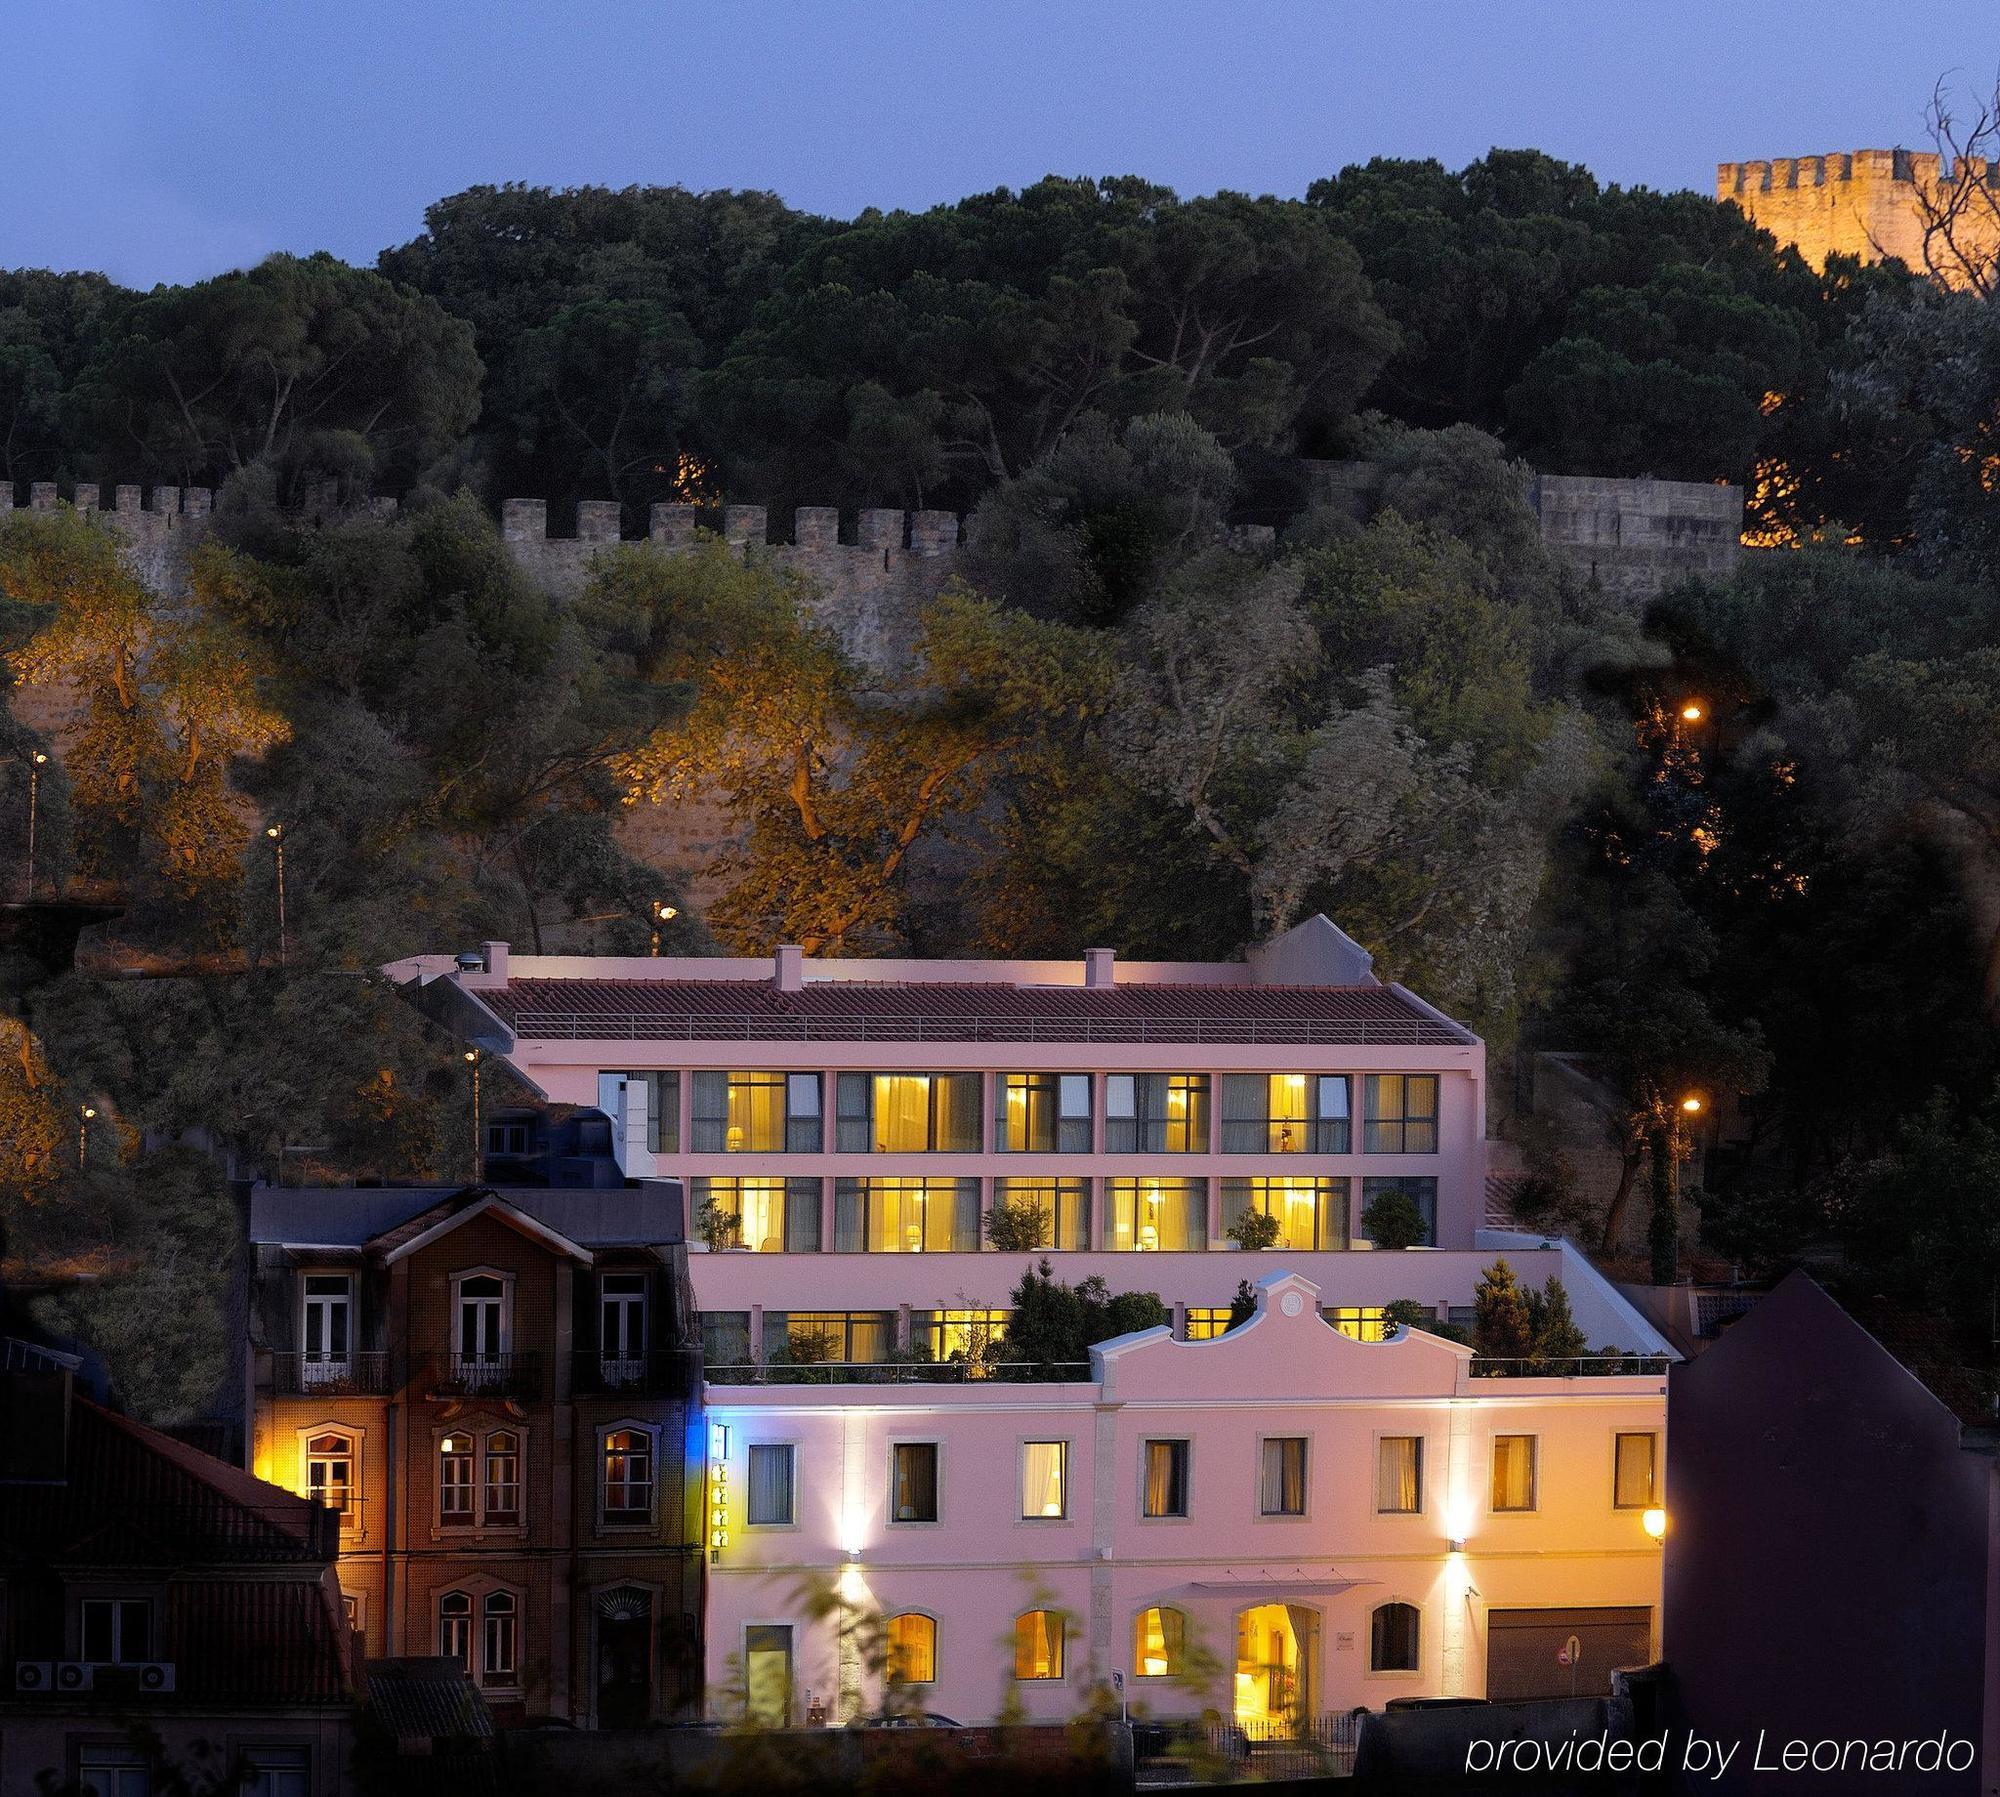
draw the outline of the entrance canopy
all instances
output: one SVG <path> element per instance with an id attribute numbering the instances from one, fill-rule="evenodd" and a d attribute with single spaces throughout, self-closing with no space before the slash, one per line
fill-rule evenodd
<path id="1" fill-rule="evenodd" d="M 1360 1586 L 1375 1584 L 1379 1581 L 1347 1578 L 1336 1573 L 1309 1574 L 1301 1569 L 1286 1577 L 1272 1574 L 1266 1569 L 1259 1569 L 1259 1576 L 1252 1578 L 1233 1577 L 1193 1581 L 1182 1589 L 1185 1594 L 1204 1597 L 1229 1596 L 1250 1603 L 1281 1602 L 1306 1595 L 1337 1595 Z"/>

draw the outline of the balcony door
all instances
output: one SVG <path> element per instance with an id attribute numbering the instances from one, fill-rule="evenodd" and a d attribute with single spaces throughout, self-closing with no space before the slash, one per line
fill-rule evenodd
<path id="1" fill-rule="evenodd" d="M 473 1388 L 504 1379 L 509 1336 L 505 1281 L 495 1274 L 467 1274 L 457 1281 L 457 1370 L 459 1378 Z"/>
<path id="2" fill-rule="evenodd" d="M 304 1382 L 311 1385 L 335 1383 L 346 1379 L 351 1371 L 353 1288 L 349 1275 L 305 1275 L 304 1300 L 301 1371 Z"/>
<path id="3" fill-rule="evenodd" d="M 600 1286 L 600 1352 L 603 1374 L 608 1383 L 621 1387 L 638 1384 L 643 1379 L 647 1348 L 646 1275 L 642 1273 L 604 1274 Z"/>

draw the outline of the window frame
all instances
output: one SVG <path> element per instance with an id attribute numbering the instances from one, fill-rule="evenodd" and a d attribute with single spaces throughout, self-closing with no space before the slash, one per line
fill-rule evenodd
<path id="1" fill-rule="evenodd" d="M 435 1432 L 433 1446 L 434 1481 L 436 1492 L 436 1526 L 440 1531 L 477 1528 L 479 1521 L 480 1439 L 472 1429 L 447 1428 Z M 448 1463 L 463 1463 L 464 1475 L 462 1483 L 446 1479 L 445 1468 Z M 463 1511 L 447 1509 L 446 1495 L 462 1491 L 464 1500 Z M 463 1448 L 453 1445 L 463 1441 Z"/>
<path id="2" fill-rule="evenodd" d="M 524 1431 L 516 1428 L 500 1428 L 487 1431 L 478 1442 L 479 1512 L 481 1527 L 519 1527 L 524 1521 L 526 1457 Z M 496 1507 L 494 1500 L 495 1491 L 507 1486 L 496 1486 L 494 1475 L 495 1460 L 503 1455 L 513 1460 L 512 1504 Z M 512 1445 L 497 1449 L 495 1443 L 503 1441 Z"/>
<path id="3" fill-rule="evenodd" d="M 1258 1434 L 1257 1441 L 1258 1520 L 1263 1521 L 1298 1521 L 1308 1518 L 1311 1510 L 1312 1467 L 1311 1435 L 1303 1433 L 1290 1432 L 1282 1434 Z M 1299 1507 L 1295 1510 L 1269 1507 L 1265 1476 L 1265 1455 L 1270 1446 L 1293 1442 L 1299 1445 Z M 1281 1470 L 1280 1481 L 1282 1498 L 1283 1475 Z"/>
<path id="4" fill-rule="evenodd" d="M 500 1288 L 497 1299 L 489 1300 L 485 1294 L 480 1294 L 470 1301 L 483 1306 L 490 1301 L 497 1304 L 496 1345 L 492 1351 L 502 1364 L 512 1355 L 516 1278 L 512 1271 L 487 1265 L 456 1269 L 450 1276 L 451 1312 L 450 1318 L 449 1351 L 453 1366 L 485 1364 L 483 1349 L 471 1356 L 464 1352 L 466 1309 L 465 1285 L 470 1281 L 488 1279 L 496 1281 Z"/>
<path id="5" fill-rule="evenodd" d="M 1177 1604 L 1162 1601 L 1139 1606 L 1133 1613 L 1130 1637 L 1132 1650 L 1130 1676 L 1136 1679 L 1170 1679 L 1182 1676 L 1185 1666 L 1186 1644 L 1190 1629 L 1191 1619 L 1187 1611 Z M 1168 1662 L 1161 1672 L 1144 1671 L 1145 1657 L 1141 1632 L 1144 1618 L 1150 1614 L 1175 1615 L 1181 1619 L 1181 1644 L 1178 1656 L 1169 1651 L 1162 1655 Z M 1161 1629 L 1163 1649 L 1167 1647 L 1164 1620 Z"/>
<path id="6" fill-rule="evenodd" d="M 798 1477 L 799 1443 L 795 1437 L 749 1441 L 745 1443 L 743 1483 L 745 1528 L 763 1531 L 784 1531 L 798 1529 Z M 753 1456 L 760 1451 L 772 1452 L 783 1451 L 787 1460 L 785 1488 L 787 1514 L 783 1520 L 762 1519 L 751 1515 L 752 1494 L 756 1488 L 752 1473 Z"/>
<path id="7" fill-rule="evenodd" d="M 597 1526 L 600 1532 L 625 1533 L 656 1527 L 660 1488 L 660 1426 L 631 1417 L 599 1423 L 594 1432 L 597 1494 Z M 613 1487 L 609 1465 L 611 1436 L 628 1433 L 641 1439 L 646 1457 L 646 1502 L 643 1509 L 611 1510 L 609 1500 Z M 629 1474 L 620 1487 L 630 1490 L 632 1483 Z"/>
<path id="8" fill-rule="evenodd" d="M 928 1610 L 913 1607 L 885 1616 L 883 1620 L 885 1655 L 883 1678 L 884 1686 L 902 1689 L 919 1689 L 937 1685 L 940 1660 L 940 1625 L 938 1617 Z M 889 1636 L 895 1623 L 917 1619 L 928 1625 L 929 1637 L 927 1650 L 929 1656 L 928 1677 L 896 1677 L 896 1647 Z"/>
<path id="9" fill-rule="evenodd" d="M 1489 1438 L 1488 1467 L 1488 1514 L 1495 1516 L 1535 1515 L 1540 1509 L 1540 1438 L 1538 1434 L 1519 1431 L 1496 1431 Z M 1501 1441 L 1524 1441 L 1528 1444 L 1527 1503 L 1523 1505 L 1504 1505 L 1499 1502 L 1500 1446 Z"/>
<path id="10" fill-rule="evenodd" d="M 1660 1473 L 1660 1434 L 1658 1430 L 1614 1429 L 1612 1444 L 1612 1509 L 1618 1513 L 1632 1514 L 1659 1507 Z M 1631 1438 L 1643 1438 L 1649 1442 L 1648 1495 L 1643 1503 L 1628 1504 L 1619 1500 L 1621 1443 Z"/>
<path id="11" fill-rule="evenodd" d="M 78 1659 L 91 1665 L 125 1668 L 159 1661 L 158 1607 L 152 1595 L 136 1595 L 129 1592 L 108 1592 L 79 1597 L 76 1615 Z M 95 1612 L 103 1612 L 108 1656 L 97 1656 L 90 1651 L 91 1621 Z M 126 1641 L 127 1625 L 132 1611 L 143 1615 L 144 1652 L 130 1652 Z"/>
<path id="12" fill-rule="evenodd" d="M 360 1480 L 362 1432 L 348 1426 L 330 1422 L 300 1429 L 298 1435 L 300 1482 L 305 1488 L 300 1495 L 313 1498 L 312 1471 L 316 1461 L 330 1462 L 343 1457 L 347 1464 L 346 1502 L 336 1511 L 343 1531 L 358 1533 L 360 1529 Z M 344 1455 L 315 1454 L 313 1445 L 320 1440 L 338 1440 L 344 1444 Z"/>
<path id="13" fill-rule="evenodd" d="M 1072 1479 L 1074 1460 L 1073 1438 L 1038 1435 L 1017 1437 L 1017 1520 L 1024 1525 L 1035 1526 L 1066 1525 L 1072 1522 Z M 1028 1448 L 1054 1446 L 1059 1448 L 1060 1511 L 1054 1515 L 1028 1509 Z"/>
<path id="14" fill-rule="evenodd" d="M 1186 1524 L 1192 1521 L 1194 1439 L 1190 1436 L 1142 1436 L 1139 1441 L 1138 1516 L 1142 1523 Z M 1177 1445 L 1180 1449 L 1180 1508 L 1155 1514 L 1148 1511 L 1150 1449 L 1156 1445 Z"/>
<path id="15" fill-rule="evenodd" d="M 945 1441 L 937 1436 L 900 1436 L 890 1438 L 886 1444 L 888 1461 L 888 1480 L 885 1490 L 885 1527 L 915 1530 L 942 1528 L 944 1524 L 944 1501 Z M 898 1458 L 902 1449 L 928 1447 L 932 1454 L 931 1491 L 933 1514 L 928 1517 L 899 1518 L 896 1514 L 898 1506 Z"/>
<path id="16" fill-rule="evenodd" d="M 479 1627 L 480 1667 L 477 1676 L 480 1688 L 515 1689 L 520 1681 L 520 1600 L 512 1590 L 503 1586 L 496 1586 L 481 1595 L 477 1609 Z M 495 1618 L 504 1618 L 508 1649 L 508 1665 L 495 1667 L 493 1649 Z M 496 1604 L 504 1604 L 504 1610 L 496 1610 Z"/>
<path id="17" fill-rule="evenodd" d="M 1374 1434 L 1373 1473 L 1371 1481 L 1371 1510 L 1375 1516 L 1420 1517 L 1425 1515 L 1429 1496 L 1426 1442 L 1428 1437 L 1422 1433 L 1381 1431 Z M 1382 1503 L 1382 1448 L 1389 1440 L 1414 1442 L 1416 1498 L 1414 1506 L 1385 1508 Z"/>
<path id="18" fill-rule="evenodd" d="M 1214 1081 L 1209 1071 L 1114 1071 L 1104 1075 L 1104 1114 L 1102 1153 L 1209 1155 L 1214 1131 Z M 1186 1112 L 1179 1120 L 1172 1116 L 1172 1096 L 1179 1089 L 1186 1098 Z M 1113 1112 L 1114 1099 L 1122 1104 L 1128 1089 L 1132 1110 Z M 1183 1145 L 1174 1147 L 1170 1138 L 1177 1123 L 1183 1135 Z M 1113 1127 L 1130 1125 L 1130 1144 L 1123 1141 L 1124 1129 Z M 1157 1098 L 1157 1115 L 1151 1100 Z"/>
<path id="19" fill-rule="evenodd" d="M 316 1307 L 338 1305 L 344 1312 L 346 1347 L 336 1360 L 330 1348 L 322 1348 L 320 1364 L 325 1370 L 323 1376 L 329 1384 L 350 1374 L 354 1365 L 359 1320 L 358 1281 L 353 1269 L 301 1268 L 299 1278 L 299 1362 L 302 1386 L 309 1388 L 312 1376 L 308 1371 L 310 1316 Z M 315 1293 L 310 1289 L 314 1281 L 339 1282 L 344 1289 L 338 1293 Z"/>
<path id="20" fill-rule="evenodd" d="M 1435 1154 L 1441 1151 L 1441 1075 L 1435 1072 L 1383 1072 L 1364 1075 L 1362 1152 L 1369 1154 Z M 1380 1110 L 1382 1082 L 1389 1080 L 1399 1081 L 1399 1109 L 1393 1116 Z M 1412 1082 L 1429 1088 L 1431 1108 L 1428 1113 L 1410 1110 Z M 1430 1140 L 1411 1145 L 1410 1131 L 1428 1124 Z"/>
<path id="21" fill-rule="evenodd" d="M 1098 1180 L 1102 1188 L 1103 1222 L 1101 1251 L 1113 1253 L 1176 1252 L 1207 1252 L 1215 1222 L 1214 1210 L 1219 1183 L 1205 1174 L 1174 1174 L 1164 1175 L 1114 1174 Z M 1177 1247 L 1142 1246 L 1142 1207 L 1148 1182 L 1162 1186 L 1163 1215 L 1169 1196 L 1163 1188 L 1173 1187 L 1172 1200 L 1184 1208 L 1190 1198 L 1198 1195 L 1201 1221 L 1199 1233 Z M 1121 1229 L 1119 1210 L 1121 1200 L 1129 1200 L 1130 1221 Z M 1120 1236 L 1127 1238 L 1121 1247 Z"/>
<path id="22" fill-rule="evenodd" d="M 1031 1156 L 1092 1153 L 1095 1139 L 1095 1082 L 1091 1072 L 1028 1070 L 996 1071 L 992 1077 L 993 1126 L 991 1137 L 994 1153 Z M 1023 1141 L 1018 1144 L 1009 1141 L 1010 1094 L 1017 1087 L 1024 1095 L 1020 1107 Z M 1035 1142 L 1037 1116 L 1046 1111 L 1048 1146 Z M 1082 1110 L 1071 1109 L 1069 1102 L 1080 1084 Z"/>
<path id="23" fill-rule="evenodd" d="M 1067 1644 L 1069 1632 L 1069 1619 L 1061 1610 L 1043 1606 L 1037 1606 L 1018 1613 L 1014 1619 L 1014 1651 L 1013 1678 L 1020 1683 L 1059 1683 L 1065 1680 L 1067 1672 Z M 1030 1617 L 1053 1618 L 1056 1624 L 1054 1632 L 1054 1670 L 1041 1673 L 1025 1673 L 1021 1672 L 1021 1627 Z M 1044 1645 L 1049 1640 L 1049 1631 L 1045 1621 L 1042 1626 Z"/>
<path id="24" fill-rule="evenodd" d="M 1369 1610 L 1369 1644 L 1366 1676 L 1373 1678 L 1405 1679 L 1422 1677 L 1424 1662 L 1423 1606 L 1395 1593 L 1386 1595 Z M 1411 1628 L 1412 1663 L 1407 1666 L 1384 1666 L 1377 1663 L 1376 1617 L 1391 1609 L 1408 1611 L 1414 1619 Z"/>

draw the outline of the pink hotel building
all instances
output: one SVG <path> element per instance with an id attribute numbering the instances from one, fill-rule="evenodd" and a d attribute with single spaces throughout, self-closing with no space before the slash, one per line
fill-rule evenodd
<path id="1" fill-rule="evenodd" d="M 623 1176 L 681 1185 L 709 1373 L 711 1559 L 706 1636 L 711 1691 L 774 1719 L 878 1709 L 882 1669 L 854 1618 L 879 1618 L 890 1672 L 924 1706 L 971 1722 L 1015 1699 L 1038 1719 L 1072 1714 L 1097 1676 L 1161 1714 L 1215 1708 L 1249 1722 L 1345 1710 L 1399 1695 L 1568 1695 L 1656 1651 L 1666 1343 L 1569 1243 L 1484 1227 L 1484 1049 L 1476 1036 L 1402 987 L 1374 979 L 1366 952 L 1321 917 L 1230 963 L 1128 963 L 1095 949 L 1078 961 L 862 960 L 513 956 L 505 943 L 390 966 L 426 1007 L 550 1102 L 603 1113 Z M 1465 1321 L 1480 1271 L 1503 1251 L 1524 1282 L 1561 1277 L 1589 1344 L 1642 1356 L 1587 1375 L 1495 1377 L 1455 1343 L 1381 1322 L 1398 1298 Z M 1044 1253 L 1063 1278 L 1158 1294 L 1174 1323 L 1103 1344 L 1055 1378 L 953 1377 L 923 1363 L 980 1358 L 1025 1270 Z M 1409 1196 L 1428 1244 L 1379 1252 L 1367 1238 L 1369 1207 L 1388 1191 Z M 995 1205 L 1039 1212 L 1043 1249 L 996 1253 L 985 1232 Z M 1246 1209 L 1277 1219 L 1275 1246 L 1245 1253 L 1227 1232 Z M 1244 1279 L 1257 1289 L 1255 1322 L 1223 1333 Z"/>

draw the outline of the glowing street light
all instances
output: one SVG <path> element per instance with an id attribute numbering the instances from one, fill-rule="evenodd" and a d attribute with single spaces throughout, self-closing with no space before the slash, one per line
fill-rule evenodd
<path id="1" fill-rule="evenodd" d="M 651 905 L 650 955 L 656 957 L 660 956 L 663 926 L 678 916 L 678 908 L 664 901 L 654 900 Z"/>
<path id="2" fill-rule="evenodd" d="M 468 1048 L 462 1055 L 470 1070 L 471 1087 L 472 1179 L 477 1184 L 482 1173 L 482 1152 L 480 1081 L 480 1051 L 476 1048 Z"/>
<path id="3" fill-rule="evenodd" d="M 1706 708 L 1699 699 L 1690 699 L 1683 703 L 1678 713 L 1682 721 L 1691 724 L 1700 723 L 1706 715 Z"/>
<path id="4" fill-rule="evenodd" d="M 1691 1116 L 1698 1115 L 1703 1111 L 1705 1102 L 1700 1096 L 1691 1094 L 1682 1098 L 1679 1107 L 1684 1114 Z"/>
<path id="5" fill-rule="evenodd" d="M 78 1108 L 79 1125 L 78 1130 L 78 1162 L 80 1170 L 85 1165 L 87 1152 L 87 1128 L 89 1121 L 98 1116 L 95 1108 L 88 1104 L 81 1104 Z"/>
<path id="6" fill-rule="evenodd" d="M 280 954 L 281 964 L 288 962 L 288 931 L 287 927 L 284 867 L 284 850 L 285 828 L 282 824 L 272 823 L 265 829 L 265 836 L 271 843 L 274 851 L 277 911 L 280 934 Z"/>
<path id="7" fill-rule="evenodd" d="M 49 762 L 47 752 L 37 749 L 31 752 L 29 759 L 29 800 L 27 826 L 26 865 L 26 896 L 32 902 L 34 885 L 39 781 L 42 768 Z"/>

